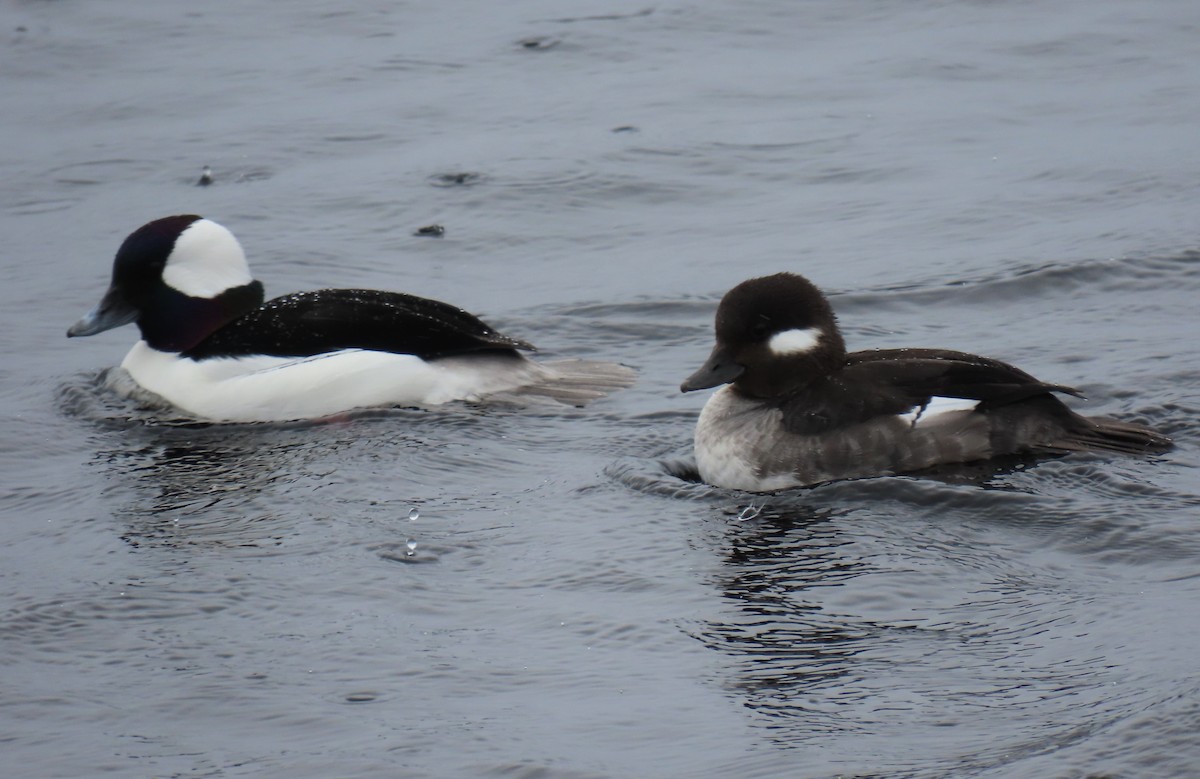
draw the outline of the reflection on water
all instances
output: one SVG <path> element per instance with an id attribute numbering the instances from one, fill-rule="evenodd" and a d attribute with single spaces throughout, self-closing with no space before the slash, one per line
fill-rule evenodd
<path id="1" fill-rule="evenodd" d="M 277 545 L 291 532 L 288 516 L 270 510 L 271 496 L 279 490 L 304 489 L 304 482 L 320 475 L 306 473 L 305 452 L 311 452 L 311 446 L 300 443 L 265 445 L 260 442 L 229 442 L 171 440 L 127 450 L 99 452 L 97 456 L 131 481 L 136 496 L 122 512 L 128 531 L 121 537 L 134 546 L 150 543 L 172 546 L 201 545 L 255 547 Z M 173 439 L 184 437 L 177 432 L 163 437 Z"/>
<path id="2" fill-rule="evenodd" d="M 722 602 L 717 616 L 692 627 L 692 636 L 729 659 L 724 683 L 732 696 L 754 714 L 767 737 L 782 747 L 811 749 L 854 767 L 855 738 L 896 739 L 908 745 L 888 762 L 888 775 L 937 776 L 1010 764 L 1015 754 L 1034 755 L 1068 747 L 1162 699 L 1124 681 L 1105 647 L 1106 613 L 1129 600 L 1128 590 L 1109 581 L 1117 569 L 1079 567 L 1075 551 L 1047 548 L 1029 557 L 1040 536 L 1066 548 L 1072 539 L 1111 533 L 1112 518 L 1125 517 L 1145 490 L 1113 494 L 1096 463 L 1056 464 L 1046 490 L 1037 471 L 1022 475 L 1021 487 L 996 492 L 917 479 L 876 479 L 772 496 L 753 496 L 754 518 L 728 522 L 720 542 L 723 562 L 710 581 Z M 1062 467 L 1075 477 L 1067 491 L 1054 495 Z M 1137 547 L 1137 538 L 1126 535 L 1121 548 Z M 1091 504 L 1091 519 L 1080 508 Z"/>
<path id="3" fill-rule="evenodd" d="M 720 589 L 725 606 L 732 612 L 728 621 L 711 621 L 696 633 L 703 644 L 736 657 L 737 671 L 731 683 L 750 709 L 766 717 L 795 717 L 804 719 L 804 731 L 813 738 L 848 725 L 829 704 L 830 696 L 846 686 L 857 673 L 851 661 L 864 648 L 863 641 L 879 630 L 868 624 L 847 624 L 824 613 L 819 590 L 864 573 L 866 565 L 841 549 L 849 544 L 829 522 L 834 511 L 810 508 L 795 500 L 767 506 L 752 521 L 730 524 L 725 561 L 714 585 Z"/>

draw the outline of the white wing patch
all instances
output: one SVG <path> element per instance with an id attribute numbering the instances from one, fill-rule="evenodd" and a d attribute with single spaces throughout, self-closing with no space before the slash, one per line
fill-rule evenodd
<path id="1" fill-rule="evenodd" d="M 213 298 L 228 289 L 248 284 L 253 280 L 247 265 L 243 249 L 231 232 L 219 224 L 206 219 L 201 219 L 194 222 L 179 235 L 162 274 L 163 281 L 176 290 L 192 297 Z"/>
<path id="2" fill-rule="evenodd" d="M 801 329 L 791 329 L 777 333 L 768 340 L 768 347 L 775 355 L 782 356 L 802 354 L 812 351 L 818 344 L 823 334 L 821 328 L 816 327 Z"/>
<path id="3" fill-rule="evenodd" d="M 912 427 L 923 426 L 934 423 L 938 418 L 950 413 L 964 411 L 972 411 L 977 407 L 980 401 L 976 399 L 953 398 L 934 396 L 924 405 L 915 407 L 898 416 Z"/>

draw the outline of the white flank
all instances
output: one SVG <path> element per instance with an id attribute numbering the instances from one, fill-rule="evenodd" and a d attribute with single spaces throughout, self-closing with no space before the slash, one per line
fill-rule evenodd
<path id="1" fill-rule="evenodd" d="M 216 421 L 242 422 L 316 419 L 359 408 L 391 406 L 430 406 L 457 400 L 468 400 L 521 386 L 541 378 L 545 370 L 534 361 L 475 355 L 464 358 L 448 358 L 429 363 L 415 356 L 365 350 L 344 350 L 306 358 L 263 357 L 221 358 L 197 361 L 153 349 L 141 341 L 128 354 L 121 365 L 139 385 L 192 415 Z"/>
<path id="2" fill-rule="evenodd" d="M 821 329 L 816 327 L 803 329 L 791 329 L 777 333 L 768 340 L 768 347 L 775 355 L 782 356 L 802 354 L 812 351 L 818 344 L 823 333 Z"/>
<path id="3" fill-rule="evenodd" d="M 974 410 L 978 405 L 980 401 L 976 399 L 953 398 L 933 396 L 925 406 L 917 406 L 898 417 L 912 426 L 925 426 L 933 423 L 940 417 L 949 413 Z"/>
<path id="4" fill-rule="evenodd" d="M 200 219 L 193 223 L 179 235 L 162 274 L 163 281 L 176 290 L 192 297 L 213 298 L 228 289 L 248 284 L 253 280 L 247 265 L 243 249 L 231 232 L 219 224 L 206 219 Z"/>

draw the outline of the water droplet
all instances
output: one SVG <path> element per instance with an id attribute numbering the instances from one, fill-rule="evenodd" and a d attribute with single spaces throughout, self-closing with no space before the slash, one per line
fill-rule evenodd
<path id="1" fill-rule="evenodd" d="M 406 541 L 407 552 L 406 553 L 407 556 L 414 556 L 417 546 L 417 542 L 410 539 Z"/>
<path id="2" fill-rule="evenodd" d="M 415 507 L 409 510 L 408 517 L 409 521 L 416 521 L 419 517 L 419 510 Z"/>

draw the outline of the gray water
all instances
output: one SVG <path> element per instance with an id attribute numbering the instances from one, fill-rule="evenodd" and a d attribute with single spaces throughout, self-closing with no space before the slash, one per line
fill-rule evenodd
<path id="1" fill-rule="evenodd" d="M 1200 258 L 1197 248 L 1200 7 L 1192 0 L 1020 2 L 643 2 L 159 3 L 14 0 L 0 7 L 0 230 L 4 273 L 0 402 L 0 775 L 15 777 L 910 777 L 1193 777 L 1200 770 L 1200 462 L 1196 456 Z M 376 411 L 320 425 L 169 425 L 99 386 L 136 337 L 132 328 L 68 342 L 64 330 L 102 294 L 117 244 L 144 221 L 178 212 L 203 213 L 236 232 L 270 295 L 334 285 L 402 290 L 451 301 L 555 355 L 620 360 L 640 370 L 638 385 L 583 410 L 466 409 Z M 1081 410 L 1147 422 L 1180 442 L 1162 459 L 1074 457 L 950 483 L 903 478 L 869 480 L 763 497 L 713 489 L 683 479 L 702 392 L 682 397 L 675 388 L 708 354 L 715 301 L 738 280 L 781 270 L 800 271 L 831 292 L 852 348 L 930 346 L 982 352 L 1088 393 Z M 412 235 L 433 222 L 446 226 L 443 239 Z M 194 185 L 207 164 L 215 183 Z"/>

